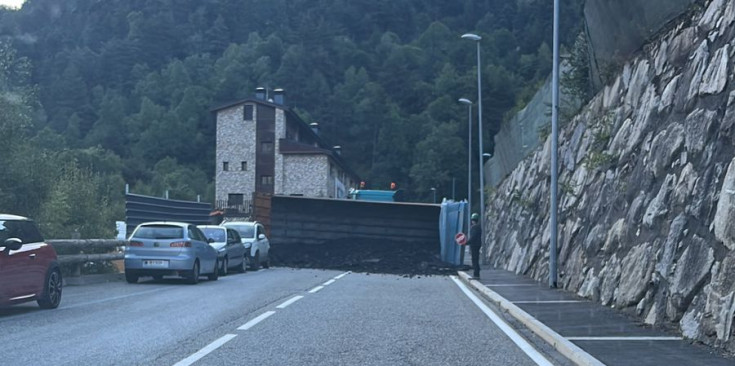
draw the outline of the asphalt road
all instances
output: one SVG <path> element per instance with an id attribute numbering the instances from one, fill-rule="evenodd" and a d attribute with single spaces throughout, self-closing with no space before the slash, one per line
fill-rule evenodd
<path id="1" fill-rule="evenodd" d="M 203 281 L 193 287 L 179 280 L 147 281 L 133 285 L 120 282 L 81 286 L 66 286 L 60 309 L 42 311 L 33 303 L 0 310 L 0 343 L 3 347 L 0 365 L 389 365 L 536 365 L 555 359 L 544 354 L 543 346 L 523 346 L 524 339 L 507 335 L 490 318 L 487 312 L 453 278 L 441 276 L 407 278 L 393 275 L 364 274 L 333 271 L 272 268 L 267 270 L 227 276 L 215 282 Z M 534 355 L 534 348 L 540 348 L 542 353 Z M 530 355 L 523 351 L 522 347 L 530 349 Z"/>

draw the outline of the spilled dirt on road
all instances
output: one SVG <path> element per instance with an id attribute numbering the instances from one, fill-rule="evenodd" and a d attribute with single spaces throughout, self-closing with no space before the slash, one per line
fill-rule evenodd
<path id="1" fill-rule="evenodd" d="M 271 254 L 273 265 L 297 268 L 312 268 L 329 269 L 368 273 L 382 273 L 402 275 L 406 277 L 456 274 L 458 267 L 439 261 L 439 244 L 434 245 L 425 243 L 404 241 L 392 241 L 380 239 L 350 238 L 330 241 L 321 244 L 301 245 L 282 245 L 271 247 Z"/>

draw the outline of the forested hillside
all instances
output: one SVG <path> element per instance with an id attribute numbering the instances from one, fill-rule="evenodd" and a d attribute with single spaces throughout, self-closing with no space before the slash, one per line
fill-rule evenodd
<path id="1" fill-rule="evenodd" d="M 125 182 L 137 193 L 160 195 L 167 189 L 173 199 L 213 198 L 214 155 L 214 121 L 210 108 L 252 95 L 257 86 L 286 89 L 286 102 L 308 122 L 319 122 L 326 140 L 342 146 L 345 159 L 372 187 L 385 188 L 392 180 L 405 189 L 410 200 L 427 200 L 434 186 L 444 196 L 451 196 L 452 178 L 456 178 L 457 198 L 466 197 L 467 125 L 466 108 L 456 102 L 459 97 L 476 98 L 476 51 L 474 43 L 459 38 L 462 33 L 473 32 L 482 35 L 483 112 L 487 153 L 493 151 L 491 137 L 508 114 L 522 106 L 551 71 L 552 1 L 544 0 L 431 0 L 249 0 L 28 0 L 21 10 L 0 10 L 0 211 L 37 216 L 48 236 L 65 237 L 75 230 L 86 236 L 105 235 L 97 229 L 122 218 L 122 195 Z M 562 1 L 562 42 L 572 44 L 581 27 L 582 0 Z"/>

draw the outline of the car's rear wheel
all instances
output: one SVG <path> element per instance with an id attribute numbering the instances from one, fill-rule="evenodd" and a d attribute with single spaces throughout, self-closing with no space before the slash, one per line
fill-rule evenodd
<path id="1" fill-rule="evenodd" d="M 242 258 L 242 262 L 241 262 L 240 266 L 237 267 L 237 271 L 238 273 L 242 273 L 246 272 L 247 268 L 247 263 L 248 265 L 247 258 L 247 254 L 244 254 Z"/>
<path id="2" fill-rule="evenodd" d="M 43 292 L 41 296 L 37 301 L 39 306 L 44 309 L 50 309 L 57 308 L 60 304 L 63 286 L 61 273 L 58 267 L 54 267 L 49 269 L 46 275 Z"/>
<path id="3" fill-rule="evenodd" d="M 196 284 L 199 282 L 200 270 L 199 262 L 197 261 L 196 260 L 191 271 L 187 277 L 187 283 L 192 284 Z"/>
<path id="4" fill-rule="evenodd" d="M 218 280 L 219 276 L 219 270 L 218 272 L 219 264 L 219 260 L 216 260 L 215 265 L 213 269 L 213 272 L 207 275 L 209 281 L 214 281 Z"/>
<path id="5" fill-rule="evenodd" d="M 228 273 L 229 260 L 228 257 L 225 257 L 219 273 L 222 276 L 226 276 Z"/>
<path id="6" fill-rule="evenodd" d="M 259 252 L 257 250 L 256 253 L 252 260 L 251 264 L 251 268 L 254 272 L 255 271 L 259 270 L 260 266 Z"/>
<path id="7" fill-rule="evenodd" d="M 126 270 L 125 272 L 125 276 L 126 282 L 133 284 L 138 282 L 139 276 L 131 271 Z"/>

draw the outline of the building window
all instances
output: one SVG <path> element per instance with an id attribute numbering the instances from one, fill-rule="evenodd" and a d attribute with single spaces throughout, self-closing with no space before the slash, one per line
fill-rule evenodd
<path id="1" fill-rule="evenodd" d="M 273 178 L 272 176 L 264 175 L 262 176 L 261 177 L 261 184 L 264 185 L 273 185 Z"/>
<path id="2" fill-rule="evenodd" d="M 241 164 L 241 170 L 243 171 L 247 171 L 247 163 L 246 161 L 242 161 Z"/>
<path id="3" fill-rule="evenodd" d="M 231 207 L 243 205 L 244 201 L 244 195 L 242 194 L 228 194 L 228 207 Z"/>
<path id="4" fill-rule="evenodd" d="M 224 171 L 228 171 L 229 169 L 229 163 L 226 161 L 222 163 L 222 170 Z"/>
<path id="5" fill-rule="evenodd" d="M 244 112 L 243 119 L 247 121 L 249 121 L 253 120 L 253 114 L 254 106 L 252 105 L 244 105 Z"/>
<path id="6" fill-rule="evenodd" d="M 261 153 L 272 153 L 273 151 L 273 143 L 271 142 L 262 142 L 261 145 Z"/>

